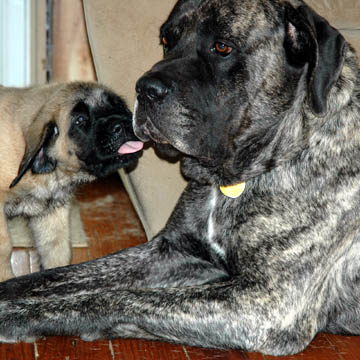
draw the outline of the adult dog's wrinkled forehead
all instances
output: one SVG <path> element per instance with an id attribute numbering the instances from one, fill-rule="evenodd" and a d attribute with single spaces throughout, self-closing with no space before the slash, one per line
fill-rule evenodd
<path id="1" fill-rule="evenodd" d="M 280 0 L 180 0 L 175 6 L 168 19 L 161 28 L 161 35 L 166 35 L 170 40 L 177 40 L 184 35 L 204 32 L 213 33 L 221 37 L 233 39 L 243 43 L 257 33 L 265 34 L 280 25 L 283 21 L 283 12 L 284 4 L 288 3 L 295 7 L 302 5 L 303 1 L 295 0 L 286 1 Z"/>

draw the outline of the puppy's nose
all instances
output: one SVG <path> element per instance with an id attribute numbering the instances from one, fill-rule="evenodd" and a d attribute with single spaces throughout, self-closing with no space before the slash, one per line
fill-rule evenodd
<path id="1" fill-rule="evenodd" d="M 136 91 L 139 95 L 143 95 L 152 101 L 157 100 L 163 100 L 169 93 L 170 89 L 163 81 L 158 78 L 153 76 L 145 75 L 139 79 L 136 85 Z"/>
<path id="2" fill-rule="evenodd" d="M 123 130 L 123 125 L 125 120 L 129 122 L 130 122 L 130 119 L 124 118 L 118 115 L 110 115 L 110 116 L 99 119 L 98 126 L 98 131 L 105 132 L 109 135 L 115 135 L 122 132 L 124 129 Z"/>
<path id="3" fill-rule="evenodd" d="M 113 124 L 111 128 L 109 130 L 110 133 L 115 134 L 120 133 L 122 130 L 122 126 L 120 124 L 114 123 L 116 124 Z"/>

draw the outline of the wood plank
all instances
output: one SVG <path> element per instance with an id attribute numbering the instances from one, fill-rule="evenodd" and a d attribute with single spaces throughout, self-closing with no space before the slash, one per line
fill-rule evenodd
<path id="1" fill-rule="evenodd" d="M 62 337 L 49 337 L 36 341 L 36 348 L 37 356 L 36 360 L 109 360 L 114 360 L 109 346 L 109 341 L 105 340 L 101 340 L 92 342 L 85 342 L 76 337 Z"/>
<path id="2" fill-rule="evenodd" d="M 111 341 L 113 350 L 114 360 L 136 360 L 140 359 L 145 360 L 190 360 L 184 351 L 184 347 L 180 345 L 176 345 L 168 343 L 151 341 L 139 340 L 134 340 L 130 339 L 126 340 L 118 340 L 116 339 Z"/>
<path id="3" fill-rule="evenodd" d="M 36 359 L 35 358 L 34 351 L 34 347 L 32 343 L 20 343 L 18 344 L 1 344 L 0 347 L 0 359 L 3 360 L 38 360 Z"/>
<path id="4" fill-rule="evenodd" d="M 186 347 L 186 352 L 190 360 L 213 360 L 211 359 L 222 360 L 264 360 L 264 356 L 259 353 L 252 353 L 240 351 L 232 350 L 225 350 L 207 349 L 190 347 Z"/>
<path id="5" fill-rule="evenodd" d="M 343 360 L 360 360 L 360 336 L 342 336 L 330 334 L 325 335 L 329 341 L 339 354 Z"/>
<path id="6" fill-rule="evenodd" d="M 146 241 L 146 237 L 139 220 L 118 175 L 117 174 L 99 182 L 99 186 L 89 184 L 82 187 L 78 192 L 77 196 L 80 206 L 81 215 L 89 241 L 89 254 L 90 258 L 94 258 L 106 255 L 127 247 L 133 246 Z"/>

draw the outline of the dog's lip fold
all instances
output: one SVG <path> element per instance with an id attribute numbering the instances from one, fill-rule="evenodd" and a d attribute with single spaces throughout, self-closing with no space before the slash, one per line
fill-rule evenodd
<path id="1" fill-rule="evenodd" d="M 140 139 L 145 142 L 152 140 L 156 143 L 163 144 L 169 144 L 169 142 L 167 138 L 163 135 L 153 123 L 148 116 L 145 124 L 137 131 L 135 131 L 136 136 Z"/>
<path id="2" fill-rule="evenodd" d="M 125 143 L 119 148 L 118 153 L 122 155 L 134 153 L 139 151 L 143 149 L 143 142 L 139 141 L 129 141 Z"/>
<path id="3" fill-rule="evenodd" d="M 165 138 L 160 135 L 155 135 L 151 133 L 149 133 L 149 139 L 150 139 L 156 143 L 161 144 L 169 144 L 169 141 L 165 139 Z"/>

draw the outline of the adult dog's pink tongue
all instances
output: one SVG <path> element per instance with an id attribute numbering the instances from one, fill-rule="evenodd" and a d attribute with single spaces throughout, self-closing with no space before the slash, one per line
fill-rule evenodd
<path id="1" fill-rule="evenodd" d="M 141 150 L 143 147 L 143 142 L 139 141 L 128 141 L 119 148 L 118 152 L 122 155 L 127 154 L 134 153 Z"/>

